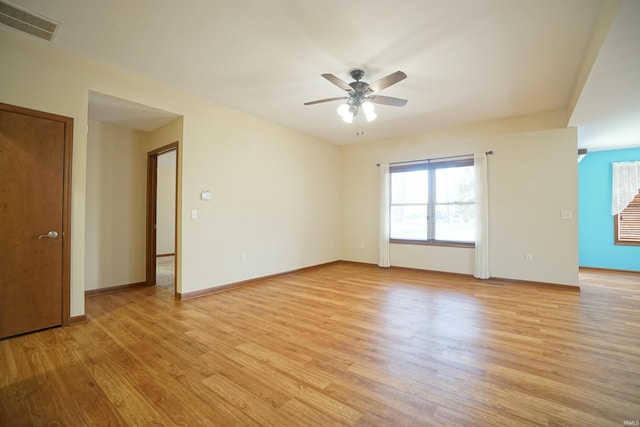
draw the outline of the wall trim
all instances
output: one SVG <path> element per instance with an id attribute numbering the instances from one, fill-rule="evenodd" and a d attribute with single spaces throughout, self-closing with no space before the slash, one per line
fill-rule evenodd
<path id="1" fill-rule="evenodd" d="M 74 316 L 70 317 L 69 324 L 68 326 L 72 326 L 80 324 L 87 323 L 88 321 L 87 316 L 85 315 L 80 315 L 78 316 Z"/>
<path id="2" fill-rule="evenodd" d="M 148 286 L 145 280 L 144 282 L 140 282 L 129 284 L 120 285 L 108 287 L 94 289 L 85 291 L 85 297 L 88 297 L 102 294 L 116 292 L 136 288 Z"/>
<path id="3" fill-rule="evenodd" d="M 542 282 L 494 277 L 487 279 L 478 279 L 469 274 L 432 270 L 414 268 L 408 267 L 392 266 L 388 269 L 397 270 L 401 270 L 434 274 L 443 275 L 453 277 L 459 277 L 470 278 L 482 283 L 505 286 L 506 285 L 521 285 L 534 286 L 565 291 L 580 292 L 580 287 L 577 285 L 572 285 Z M 352 261 L 339 261 L 342 263 L 347 263 L 357 265 L 361 265 L 377 267 L 377 264 Z M 385 269 L 387 268 L 378 267 L 381 269 Z"/>
<path id="4" fill-rule="evenodd" d="M 581 289 L 579 285 L 573 285 L 554 283 L 533 281 L 514 279 L 502 278 L 496 277 L 492 277 L 486 280 L 480 279 L 475 279 L 482 282 L 488 282 L 497 284 L 508 285 L 519 285 L 534 286 L 544 288 L 551 289 L 574 292 L 581 292 Z"/>
<path id="5" fill-rule="evenodd" d="M 260 277 L 213 287 L 206 288 L 191 292 L 175 294 L 175 299 L 181 301 L 196 298 L 203 296 L 227 291 L 242 287 L 253 285 L 271 279 L 278 278 L 310 271 L 335 264 L 349 264 L 381 268 L 376 265 L 378 264 L 353 261 L 341 260 L 337 260 L 324 263 Z M 453 277 L 458 277 L 471 278 L 481 283 L 489 283 L 499 285 L 521 285 L 534 286 L 551 289 L 575 292 L 581 292 L 580 286 L 572 285 L 542 282 L 523 280 L 494 277 L 485 280 L 472 278 L 473 276 L 468 274 L 394 266 L 392 266 L 388 269 L 409 271 L 443 275 Z M 137 282 L 139 283 L 128 284 L 90 290 L 85 291 L 85 297 L 93 296 L 103 294 L 138 288 L 147 286 L 146 282 Z M 629 271 L 625 273 L 636 273 L 640 274 L 640 272 Z M 75 319 L 83 316 L 77 316 L 72 319 L 72 325 Z M 82 324 L 82 319 L 77 322 Z"/>
<path id="6" fill-rule="evenodd" d="M 579 270 L 582 271 L 590 271 L 588 270 L 597 271 L 601 271 L 608 272 L 625 274 L 640 275 L 640 271 L 638 270 L 627 270 L 617 269 L 605 268 L 597 267 L 579 266 Z"/>
<path id="7" fill-rule="evenodd" d="M 317 269 L 334 264 L 342 262 L 343 261 L 338 260 L 288 271 L 265 276 L 263 276 L 247 280 L 199 290 L 186 293 L 175 293 L 175 300 L 185 300 L 235 289 L 241 287 L 252 285 L 271 279 L 292 275 Z"/>

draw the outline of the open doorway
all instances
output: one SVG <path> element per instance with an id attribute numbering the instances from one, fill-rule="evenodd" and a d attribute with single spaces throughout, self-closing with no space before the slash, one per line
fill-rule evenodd
<path id="1" fill-rule="evenodd" d="M 146 277 L 148 286 L 157 286 L 176 295 L 176 277 L 175 273 L 176 251 L 176 211 L 178 143 L 176 142 L 148 152 L 147 159 L 147 236 Z"/>
<path id="2" fill-rule="evenodd" d="M 151 241 L 147 226 L 149 215 L 148 209 L 149 187 L 148 173 L 149 153 L 156 155 L 178 147 L 171 142 L 182 140 L 182 117 L 174 113 L 89 90 L 87 149 L 87 157 L 85 247 L 85 292 L 98 293 L 133 287 L 155 285 L 155 272 L 149 276 L 149 251 L 147 247 Z M 175 249 L 179 264 L 179 248 Z"/>

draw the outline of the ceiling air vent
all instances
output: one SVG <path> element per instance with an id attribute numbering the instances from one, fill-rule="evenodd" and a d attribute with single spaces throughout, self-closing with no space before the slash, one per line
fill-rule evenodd
<path id="1" fill-rule="evenodd" d="M 0 1 L 0 23 L 15 29 L 21 32 L 29 34 L 48 41 L 52 41 L 59 24 L 21 9 L 3 1 Z"/>

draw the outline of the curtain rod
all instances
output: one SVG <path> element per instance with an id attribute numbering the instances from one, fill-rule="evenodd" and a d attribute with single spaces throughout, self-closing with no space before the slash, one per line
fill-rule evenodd
<path id="1" fill-rule="evenodd" d="M 437 160 L 449 159 L 467 157 L 475 155 L 473 154 L 464 154 L 466 155 L 461 155 L 449 156 L 433 158 L 425 159 L 421 159 L 408 161 L 394 162 L 388 164 L 390 165 L 405 164 L 412 163 L 429 162 Z M 486 151 L 485 154 L 489 155 L 493 154 L 493 151 Z M 380 166 L 379 162 L 376 166 Z"/>

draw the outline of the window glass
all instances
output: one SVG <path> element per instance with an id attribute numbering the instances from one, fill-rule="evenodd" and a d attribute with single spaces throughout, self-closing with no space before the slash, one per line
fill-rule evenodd
<path id="1" fill-rule="evenodd" d="M 393 173 L 391 176 L 391 194 L 392 204 L 428 203 L 428 195 L 424 190 L 428 185 L 428 171 L 424 170 L 408 171 Z"/>
<path id="2" fill-rule="evenodd" d="M 390 238 L 395 239 L 420 240 L 427 240 L 427 204 L 422 205 L 398 206 L 391 206 L 390 217 Z"/>
<path id="3" fill-rule="evenodd" d="M 435 240 L 471 242 L 475 241 L 475 178 L 472 166 L 436 169 L 436 195 L 435 218 L 436 223 L 435 230 Z"/>
<path id="4" fill-rule="evenodd" d="M 474 244 L 475 238 L 476 219 L 475 200 L 475 176 L 472 160 L 464 161 L 433 163 L 400 167 L 391 170 L 390 238 L 399 241 L 406 240 L 438 243 L 445 242 Z"/>
<path id="5" fill-rule="evenodd" d="M 473 166 L 459 167 L 439 169 L 436 170 L 436 203 L 475 202 L 475 179 Z"/>

